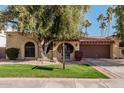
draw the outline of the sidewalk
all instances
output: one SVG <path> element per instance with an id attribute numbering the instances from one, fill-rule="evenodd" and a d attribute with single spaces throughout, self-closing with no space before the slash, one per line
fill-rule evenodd
<path id="1" fill-rule="evenodd" d="M 81 79 L 65 78 L 0 78 L 0 88 L 124 88 L 124 79 Z"/>

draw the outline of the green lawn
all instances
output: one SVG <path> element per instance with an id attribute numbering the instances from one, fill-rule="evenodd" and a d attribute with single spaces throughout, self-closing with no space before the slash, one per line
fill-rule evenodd
<path id="1" fill-rule="evenodd" d="M 34 65 L 28 65 L 18 64 L 12 65 L 9 64 L 5 65 L 0 65 L 0 77 L 54 77 L 61 78 L 59 77 L 64 78 L 109 78 L 100 72 L 96 70 L 90 66 L 85 64 L 76 64 L 66 65 L 66 69 L 64 70 L 60 69 L 62 68 L 62 65 L 55 65 L 39 66 L 35 67 Z"/>

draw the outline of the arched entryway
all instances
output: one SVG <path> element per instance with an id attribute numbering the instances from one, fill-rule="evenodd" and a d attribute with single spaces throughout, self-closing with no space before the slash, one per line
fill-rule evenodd
<path id="1" fill-rule="evenodd" d="M 27 42 L 25 45 L 25 58 L 34 58 L 35 56 L 35 47 L 34 43 L 31 42 Z"/>
<path id="2" fill-rule="evenodd" d="M 70 60 L 71 58 L 71 54 L 74 50 L 74 47 L 70 44 L 69 43 L 65 43 L 64 46 L 65 51 L 64 56 L 65 60 Z M 63 48 L 61 43 L 58 48 L 58 51 L 61 55 L 61 60 L 63 57 Z"/>

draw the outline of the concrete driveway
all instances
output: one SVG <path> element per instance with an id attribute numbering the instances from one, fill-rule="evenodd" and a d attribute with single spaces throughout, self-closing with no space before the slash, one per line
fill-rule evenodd
<path id="1" fill-rule="evenodd" d="M 110 78 L 115 79 L 124 79 L 124 59 L 86 59 L 86 62 L 91 64 L 93 66 L 98 70 L 102 71 L 102 72 L 110 77 Z"/>
<path id="2" fill-rule="evenodd" d="M 0 88 L 124 88 L 124 79 L 82 79 L 66 78 L 0 78 Z"/>

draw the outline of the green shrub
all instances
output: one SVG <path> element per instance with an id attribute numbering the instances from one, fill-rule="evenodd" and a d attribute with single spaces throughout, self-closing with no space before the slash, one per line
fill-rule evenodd
<path id="1" fill-rule="evenodd" d="M 16 60 L 18 58 L 19 50 L 18 48 L 8 48 L 6 51 L 6 53 L 9 59 L 12 60 Z"/>

